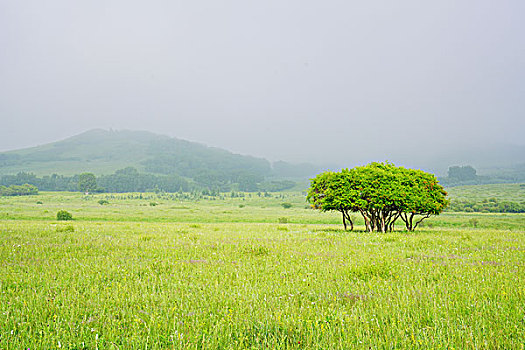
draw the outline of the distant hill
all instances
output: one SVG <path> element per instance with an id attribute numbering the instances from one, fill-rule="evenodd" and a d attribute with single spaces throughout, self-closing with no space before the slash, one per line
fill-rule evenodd
<path id="1" fill-rule="evenodd" d="M 143 171 L 144 167 L 141 163 L 148 158 L 150 144 L 155 141 L 162 140 L 167 140 L 171 138 L 146 132 L 130 131 L 110 131 L 95 129 L 60 141 L 36 147 L 13 151 L 0 153 L 0 174 L 13 174 L 21 171 L 26 172 L 32 172 L 38 175 L 44 175 L 56 173 L 66 175 L 71 175 L 89 171 L 98 174 L 106 174 L 111 173 L 118 169 L 128 166 L 132 166 Z"/>
<path id="2" fill-rule="evenodd" d="M 225 150 L 145 131 L 118 131 L 95 129 L 64 140 L 32 148 L 0 153 L 0 175 L 14 175 L 21 172 L 42 176 L 55 174 L 71 176 L 85 172 L 92 172 L 98 176 L 114 174 L 117 170 L 132 167 L 141 174 L 177 177 L 181 179 L 170 182 L 187 181 L 188 186 L 211 188 L 221 188 L 270 189 L 287 187 L 282 183 L 272 182 L 276 180 L 289 180 L 298 181 L 307 185 L 307 179 L 322 171 L 330 169 L 336 170 L 339 166 L 319 167 L 309 164 L 293 164 L 281 161 L 271 163 L 265 159 L 231 153 Z M 399 165 L 418 168 L 441 175 L 442 182 L 447 185 L 525 182 L 525 146 L 487 146 L 482 149 L 435 150 L 426 157 L 412 157 L 407 154 L 392 161 Z M 472 165 L 478 170 L 477 177 L 469 181 L 456 182 L 445 177 L 448 167 L 454 165 Z M 354 167 L 357 163 L 346 163 L 339 167 Z M 23 175 L 15 183 L 22 181 Z M 364 164 L 372 160 L 365 160 Z"/>
<path id="3" fill-rule="evenodd" d="M 143 173 L 163 175 L 176 175 L 211 186 L 227 183 L 259 183 L 268 178 L 306 178 L 313 175 L 317 170 L 314 166 L 306 164 L 296 165 L 284 162 L 277 162 L 274 167 L 265 159 L 231 153 L 225 150 L 166 136 L 143 131 L 111 131 L 95 129 L 64 140 L 32 148 L 0 153 L 0 175 L 15 174 L 21 172 L 33 173 L 39 176 L 52 174 L 69 175 L 91 172 L 100 175 L 110 174 L 120 169 L 132 167 Z"/>

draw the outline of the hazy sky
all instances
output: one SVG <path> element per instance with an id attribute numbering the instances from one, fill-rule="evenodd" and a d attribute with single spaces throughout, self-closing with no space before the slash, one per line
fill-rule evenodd
<path id="1" fill-rule="evenodd" d="M 486 141 L 525 144 L 525 1 L 486 0 L 394 1 L 233 0 L 143 1 L 0 0 L 0 151 L 47 143 L 94 128 L 147 130 L 271 159 L 323 161 L 327 162 L 370 157 L 393 159 L 391 155 L 431 152 L 440 147 L 451 147 L 462 144 L 480 144 Z"/>

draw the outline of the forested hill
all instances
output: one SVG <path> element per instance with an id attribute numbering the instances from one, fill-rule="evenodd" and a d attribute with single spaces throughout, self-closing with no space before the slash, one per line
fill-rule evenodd
<path id="1" fill-rule="evenodd" d="M 306 178 L 313 175 L 317 169 L 308 165 L 294 165 L 283 162 L 272 164 L 265 159 L 236 154 L 217 148 L 143 131 L 111 131 L 96 129 L 61 141 L 37 147 L 15 151 L 0 153 L 0 175 L 16 174 L 20 172 L 31 173 L 39 176 L 55 174 L 64 175 L 72 175 L 89 172 L 99 175 L 111 174 L 120 169 L 132 167 L 141 173 L 182 177 L 198 184 L 203 184 L 210 188 L 229 183 L 243 183 L 247 186 L 262 182 L 269 178 L 296 177 Z"/>

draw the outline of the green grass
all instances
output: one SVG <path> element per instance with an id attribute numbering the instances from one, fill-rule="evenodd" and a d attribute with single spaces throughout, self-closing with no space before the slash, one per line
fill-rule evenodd
<path id="1" fill-rule="evenodd" d="M 280 218 L 286 218 L 290 223 L 307 224 L 341 224 L 341 216 L 337 213 L 325 213 L 311 209 L 301 192 L 291 192 L 274 194 L 270 197 L 260 197 L 255 194 L 248 194 L 243 198 L 230 198 L 228 194 L 221 200 L 204 199 L 196 201 L 192 200 L 173 200 L 162 194 L 142 194 L 143 199 L 130 199 L 131 196 L 137 198 L 140 194 L 101 194 L 90 196 L 85 196 L 79 193 L 53 192 L 44 192 L 37 196 L 11 197 L 0 197 L 0 220 L 55 220 L 57 211 L 64 209 L 71 213 L 76 221 L 104 221 L 117 222 L 121 221 L 150 222 L 188 222 L 229 223 L 236 222 L 259 223 L 278 223 Z M 442 227 L 465 228 L 472 227 L 502 229 L 517 229 L 525 227 L 525 214 L 443 213 L 442 215 L 428 219 L 423 223 L 428 227 Z M 357 225 L 364 225 L 359 214 L 351 214 Z M 292 207 L 288 209 L 282 208 L 282 203 L 291 203 Z M 110 204 L 100 205 L 99 200 L 107 200 Z M 401 221 L 397 226 L 400 231 L 403 227 Z M 158 204 L 153 207 L 151 203 Z"/>
<path id="2" fill-rule="evenodd" d="M 464 200 L 480 202 L 486 199 L 495 198 L 499 201 L 507 201 L 520 203 L 525 201 L 525 184 L 493 184 L 489 185 L 479 185 L 461 186 L 446 188 L 447 191 L 451 199 L 460 200 Z"/>
<path id="3" fill-rule="evenodd" d="M 227 198 L 223 200 L 175 201 L 149 194 L 140 199 L 128 199 L 126 195 L 84 197 L 77 193 L 45 193 L 34 197 L 0 198 L 0 349 L 316 349 L 399 349 L 403 348 L 440 349 L 523 349 L 525 342 L 525 215 L 475 214 L 466 215 L 453 213 L 439 216 L 414 233 L 400 231 L 386 234 L 366 233 L 360 225 L 355 232 L 342 232 L 339 215 L 305 209 L 304 197 L 299 192 L 270 197 Z M 68 222 L 55 221 L 58 209 L 70 211 L 76 219 Z M 279 217 L 288 217 L 292 224 L 278 224 Z M 292 203 L 292 208 L 283 210 L 282 202 Z M 100 205 L 98 201 L 106 198 L 110 204 Z"/>

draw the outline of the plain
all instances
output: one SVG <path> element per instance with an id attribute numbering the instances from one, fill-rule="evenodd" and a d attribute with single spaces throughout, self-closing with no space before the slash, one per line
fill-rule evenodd
<path id="1" fill-rule="evenodd" d="M 525 216 L 521 214 L 443 213 L 412 234 L 399 229 L 388 234 L 366 233 L 360 225 L 355 232 L 343 232 L 338 215 L 319 212 L 308 207 L 301 192 L 269 194 L 228 193 L 214 199 L 188 194 L 185 198 L 167 194 L 105 194 L 85 196 L 78 193 L 44 193 L 37 196 L 0 198 L 0 349 L 42 348 L 91 349 L 139 349 L 338 348 L 424 348 L 521 349 L 525 343 L 525 229 Z M 62 208 L 73 213 L 74 221 L 56 221 L 56 212 Z"/>

